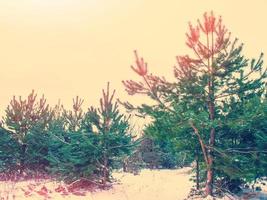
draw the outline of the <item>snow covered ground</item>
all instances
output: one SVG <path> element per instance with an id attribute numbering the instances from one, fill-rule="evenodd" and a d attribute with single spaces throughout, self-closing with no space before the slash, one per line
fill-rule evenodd
<path id="1" fill-rule="evenodd" d="M 40 187 L 44 185 L 48 188 L 49 192 L 48 193 L 49 199 L 63 200 L 134 200 L 180 200 L 184 199 L 187 195 L 193 183 L 189 181 L 190 175 L 189 176 L 190 168 L 182 168 L 184 169 L 170 170 L 152 170 L 146 169 L 141 171 L 140 175 L 134 175 L 129 173 L 125 173 L 119 172 L 113 174 L 114 178 L 117 179 L 112 188 L 108 190 L 97 190 L 93 192 L 87 192 L 85 196 L 69 195 L 63 196 L 57 192 L 55 192 L 55 188 L 59 185 L 52 182 L 42 183 L 36 191 L 28 194 L 28 197 L 25 197 L 25 190 L 30 185 L 35 183 L 30 181 L 24 182 L 20 182 L 15 184 L 4 182 L 0 182 L 0 197 L 6 196 L 5 192 L 9 192 L 10 197 L 9 200 L 13 200 L 13 195 L 15 195 L 15 200 L 20 200 L 24 199 L 31 200 L 39 200 L 46 199 L 36 192 L 37 190 L 41 191 Z"/>
<path id="2" fill-rule="evenodd" d="M 74 194 L 63 195 L 56 191 L 59 185 L 59 183 L 48 181 L 40 181 L 36 180 L 19 182 L 18 183 L 8 182 L 0 182 L 0 200 L 46 200 L 50 199 L 61 200 L 182 200 L 186 198 L 193 184 L 190 180 L 190 174 L 191 168 L 182 168 L 184 169 L 168 170 L 163 169 L 159 170 L 143 169 L 139 175 L 134 175 L 129 173 L 117 172 L 113 174 L 114 177 L 117 181 L 113 183 L 113 188 L 106 190 L 95 190 L 92 192 L 86 192 L 85 196 L 74 195 Z M 267 192 L 267 188 L 264 188 L 264 192 Z M 5 198 L 9 194 L 9 199 Z M 252 199 L 261 199 L 257 197 Z"/>

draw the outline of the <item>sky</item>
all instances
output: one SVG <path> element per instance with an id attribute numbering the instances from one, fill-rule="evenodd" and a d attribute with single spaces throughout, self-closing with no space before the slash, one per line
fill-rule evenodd
<path id="1" fill-rule="evenodd" d="M 3 113 L 13 95 L 26 97 L 34 88 L 40 97 L 43 93 L 50 104 L 55 105 L 59 98 L 66 107 L 71 107 L 72 99 L 77 95 L 85 99 L 84 110 L 91 105 L 97 105 L 101 94 L 101 89 L 105 87 L 107 82 L 110 81 L 111 87 L 117 90 L 116 96 L 122 100 L 127 100 L 137 103 L 149 101 L 144 97 L 129 97 L 125 91 L 121 81 L 130 79 L 137 80 L 138 76 L 129 68 L 134 61 L 133 50 L 137 49 L 147 62 L 150 72 L 172 78 L 173 67 L 176 63 L 175 56 L 184 54 L 188 51 L 185 42 L 185 34 L 188 29 L 188 22 L 196 23 L 197 19 L 202 17 L 204 12 L 213 10 L 216 15 L 221 15 L 226 26 L 232 33 L 232 37 L 238 37 L 245 45 L 244 53 L 248 57 L 256 57 L 262 52 L 267 52 L 267 29 L 266 25 L 267 13 L 267 0 L 246 1 L 242 0 L 227 0 L 221 1 L 217 0 L 204 0 L 200 1 L 194 0 L 133 0 L 0 0 L 0 113 Z"/>

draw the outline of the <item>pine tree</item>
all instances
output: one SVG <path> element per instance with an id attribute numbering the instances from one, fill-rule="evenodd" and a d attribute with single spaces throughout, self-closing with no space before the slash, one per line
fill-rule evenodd
<path id="1" fill-rule="evenodd" d="M 196 139 L 195 141 L 192 132 L 190 134 L 190 129 L 187 127 L 184 128 L 176 126 L 177 120 L 176 116 L 172 113 L 161 110 L 155 108 L 147 112 L 147 109 L 143 110 L 148 115 L 154 119 L 152 123 L 146 126 L 144 130 L 144 135 L 150 138 L 156 147 L 155 150 L 158 155 L 159 159 L 159 165 L 164 168 L 174 168 L 179 166 L 182 167 L 193 161 L 195 156 L 193 149 L 197 148 L 195 146 Z M 187 134 L 179 134 L 179 132 L 187 132 Z M 187 145 L 190 143 L 192 145 Z"/>
<path id="2" fill-rule="evenodd" d="M 6 114 L 4 120 L 4 124 L 12 133 L 17 140 L 21 143 L 23 143 L 23 140 L 28 131 L 36 124 L 42 124 L 43 128 L 47 125 L 52 116 L 51 110 L 49 109 L 49 105 L 48 105 L 43 95 L 38 102 L 37 98 L 37 94 L 35 94 L 34 90 L 29 94 L 27 99 L 23 100 L 21 96 L 18 99 L 14 96 L 7 108 L 6 110 Z"/>
<path id="3" fill-rule="evenodd" d="M 72 108 L 74 109 L 67 111 L 67 110 L 63 108 L 62 111 L 63 111 L 62 116 L 64 119 L 66 127 L 70 130 L 75 131 L 79 129 L 84 116 L 83 116 L 84 114 L 82 108 L 82 104 L 85 101 L 77 96 L 75 97 L 77 98 L 73 99 L 73 104 Z"/>
<path id="4" fill-rule="evenodd" d="M 47 159 L 49 162 L 49 171 L 65 181 L 75 181 L 80 179 L 84 179 L 98 182 L 101 181 L 101 184 L 106 185 L 108 181 L 110 181 L 112 168 L 113 169 L 121 166 L 122 160 L 126 155 L 130 154 L 135 145 L 128 122 L 128 118 L 119 112 L 117 101 L 114 104 L 115 89 L 111 94 L 108 83 L 107 90 L 103 90 L 103 96 L 100 100 L 100 108 L 90 107 L 84 115 L 81 109 L 81 107 L 83 100 L 77 97 L 73 102 L 73 107 L 74 111 L 60 111 L 56 118 L 50 123 L 48 130 L 48 150 Z"/>
<path id="5" fill-rule="evenodd" d="M 232 103 L 228 105 L 228 111 L 223 120 L 223 125 L 218 129 L 216 150 L 215 154 L 218 158 L 216 160 L 216 172 L 225 186 L 224 187 L 231 191 L 236 191 L 240 190 L 239 186 L 247 182 L 256 182 L 260 178 L 266 176 L 267 173 L 266 168 L 266 157 L 267 153 L 265 143 L 266 145 L 266 125 L 267 121 L 266 118 L 267 114 L 266 105 L 266 97 L 260 97 L 255 94 L 253 95 L 249 95 L 240 102 L 235 102 L 232 98 Z"/>
<path id="6" fill-rule="evenodd" d="M 116 162 L 121 162 L 125 155 L 129 155 L 135 146 L 133 138 L 127 117 L 119 112 L 118 105 L 118 101 L 114 101 L 115 89 L 111 93 L 108 82 L 106 91 L 102 89 L 102 97 L 100 100 L 100 107 L 98 108 L 91 107 L 86 114 L 84 121 L 82 126 L 83 132 L 89 132 L 93 134 L 97 139 L 96 140 L 98 141 L 96 145 L 100 153 L 100 157 L 97 161 L 98 165 L 99 163 L 100 172 L 103 178 L 103 184 L 110 180 L 110 173 L 113 168 L 116 167 Z"/>
<path id="7" fill-rule="evenodd" d="M 13 172 L 17 170 L 17 163 L 19 162 L 19 158 L 21 154 L 21 149 L 20 145 L 12 136 L 8 131 L 1 127 L 0 128 L 0 173 L 4 173 L 8 175 L 10 173 L 8 172 Z"/>
<path id="8" fill-rule="evenodd" d="M 47 168 L 50 173 L 56 175 L 57 178 L 69 182 L 76 181 L 80 179 L 89 179 L 91 180 L 98 179 L 98 176 L 94 176 L 98 173 L 97 165 L 96 162 L 99 156 L 96 139 L 92 133 L 93 132 L 83 132 L 81 128 L 82 121 L 84 120 L 84 114 L 81 107 L 83 103 L 83 100 L 77 96 L 77 97 L 73 99 L 73 105 L 71 110 L 66 110 L 60 103 L 55 107 L 53 111 L 54 115 L 48 127 L 46 135 L 49 136 L 46 143 L 48 151 L 44 158 L 49 162 L 49 166 Z"/>
<path id="9" fill-rule="evenodd" d="M 53 113 L 49 107 L 43 95 L 38 102 L 37 98 L 37 94 L 33 91 L 29 94 L 27 99 L 23 100 L 21 96 L 18 99 L 14 96 L 6 110 L 6 114 L 3 121 L 3 126 L 7 129 L 14 139 L 18 141 L 21 147 L 21 152 L 19 165 L 21 174 L 25 167 L 26 153 L 28 145 L 26 137 L 33 128 L 38 128 L 41 133 L 47 126 L 52 117 Z"/>
<path id="10" fill-rule="evenodd" d="M 189 33 L 186 34 L 187 39 L 186 44 L 192 52 L 192 55 L 177 56 L 178 67 L 174 67 L 174 75 L 177 80 L 177 83 L 171 83 L 160 77 L 148 73 L 147 66 L 143 58 L 139 58 L 135 50 L 136 62 L 136 66 L 131 68 L 142 78 L 142 82 L 131 81 L 123 81 L 127 91 L 130 95 L 139 94 L 146 94 L 158 102 L 159 108 L 173 113 L 180 117 L 177 121 L 177 126 L 189 126 L 194 133 L 200 145 L 206 170 L 206 182 L 205 191 L 206 195 L 212 195 L 214 183 L 215 159 L 215 154 L 217 146 L 217 135 L 216 131 L 223 125 L 225 117 L 230 111 L 229 106 L 236 104 L 241 104 L 245 97 L 253 95 L 262 96 L 266 85 L 267 72 L 263 68 L 262 53 L 257 61 L 254 59 L 250 60 L 245 58 L 242 54 L 243 45 L 237 45 L 237 40 L 230 41 L 230 34 L 223 24 L 221 17 L 217 18 L 211 13 L 209 14 L 205 12 L 203 22 L 199 20 L 196 26 L 189 24 Z M 123 104 L 130 109 L 135 109 L 129 102 Z M 138 108 L 139 111 L 145 108 L 144 107 Z"/>

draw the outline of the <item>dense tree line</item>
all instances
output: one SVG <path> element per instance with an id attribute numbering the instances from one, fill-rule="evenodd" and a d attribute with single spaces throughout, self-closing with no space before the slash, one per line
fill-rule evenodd
<path id="1" fill-rule="evenodd" d="M 135 145 L 132 130 L 129 123 L 129 118 L 119 112 L 118 103 L 114 100 L 115 90 L 111 92 L 108 84 L 107 89 L 103 91 L 103 96 L 100 100 L 100 105 L 98 108 L 90 107 L 86 113 L 82 111 L 83 100 L 78 97 L 73 100 L 73 110 L 67 110 L 60 104 L 52 108 L 46 103 L 46 99 L 43 97 L 38 100 L 34 90 L 24 101 L 21 96 L 18 98 L 14 97 L 7 108 L 0 131 L 0 169 L 2 173 L 11 173 L 18 172 L 22 175 L 36 171 L 41 171 L 66 181 L 72 181 L 83 178 L 97 181 L 103 184 L 110 180 L 112 170 L 121 167 L 124 158 L 131 153 Z"/>

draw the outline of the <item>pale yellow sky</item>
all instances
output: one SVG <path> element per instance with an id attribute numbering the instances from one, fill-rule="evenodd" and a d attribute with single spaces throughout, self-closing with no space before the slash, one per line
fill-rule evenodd
<path id="1" fill-rule="evenodd" d="M 261 52 L 267 52 L 267 30 L 266 26 L 267 12 L 267 0 L 246 1 L 242 0 L 193 0 L 77 0 L 0 0 L 0 75 L 0 113 L 3 113 L 10 99 L 14 94 L 26 96 L 32 89 L 36 89 L 39 95 L 44 93 L 50 104 L 55 104 L 60 97 L 65 105 L 70 106 L 74 96 L 78 95 L 85 98 L 85 106 L 96 104 L 101 94 L 101 90 L 109 80 L 112 87 L 117 89 L 117 96 L 124 100 L 128 97 L 121 83 L 122 79 L 134 79 L 138 78 L 129 67 L 134 62 L 133 50 L 138 49 L 148 62 L 150 71 L 170 77 L 172 76 L 172 68 L 175 63 L 175 56 L 186 53 L 185 36 L 188 21 L 194 22 L 206 11 L 213 10 L 216 15 L 222 15 L 224 22 L 233 35 L 245 43 L 245 54 L 250 57 L 256 56 Z M 136 102 L 141 102 L 142 98 L 131 98 Z"/>

